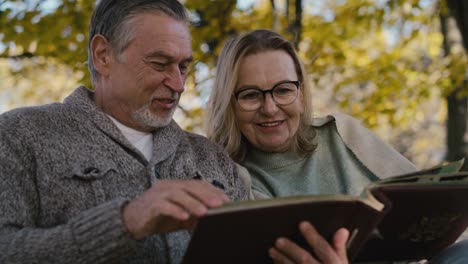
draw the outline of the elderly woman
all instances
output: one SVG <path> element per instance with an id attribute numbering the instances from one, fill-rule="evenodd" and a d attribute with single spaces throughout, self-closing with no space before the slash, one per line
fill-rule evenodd
<path id="1" fill-rule="evenodd" d="M 376 179 L 417 170 L 414 165 L 349 116 L 343 115 L 328 116 L 323 118 L 312 118 L 311 103 L 311 93 L 304 69 L 292 44 L 276 33 L 265 30 L 257 30 L 228 41 L 221 52 L 213 88 L 207 110 L 207 136 L 213 141 L 224 147 L 234 160 L 248 169 L 252 178 L 252 188 L 256 197 L 272 197 L 302 194 L 359 194 L 363 186 Z"/>
<path id="2" fill-rule="evenodd" d="M 224 148 L 239 165 L 239 171 L 250 188 L 252 197 L 259 198 L 306 194 L 359 194 L 364 186 L 370 182 L 379 178 L 406 173 L 416 170 L 413 164 L 351 117 L 340 114 L 319 118 L 312 118 L 311 103 L 311 92 L 304 68 L 292 44 L 276 33 L 266 30 L 257 30 L 228 40 L 219 57 L 217 72 L 207 110 L 207 137 Z M 285 263 L 305 257 L 313 261 L 319 260 L 329 263 L 347 263 L 344 244 L 347 238 L 347 231 L 339 230 L 335 235 L 333 246 L 326 243 L 318 250 L 317 245 L 323 240 L 308 223 L 302 223 L 300 229 L 314 250 L 315 258 L 287 239 L 279 239 L 270 252 L 270 256 L 278 263 Z"/>

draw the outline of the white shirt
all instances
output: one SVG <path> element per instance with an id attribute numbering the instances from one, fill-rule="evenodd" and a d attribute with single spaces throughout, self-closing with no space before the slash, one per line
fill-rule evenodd
<path id="1" fill-rule="evenodd" d="M 131 144 L 142 153 L 147 160 L 150 161 L 152 157 L 153 143 L 153 138 L 151 133 L 143 132 L 134 129 L 124 125 L 114 118 L 108 115 Z"/>

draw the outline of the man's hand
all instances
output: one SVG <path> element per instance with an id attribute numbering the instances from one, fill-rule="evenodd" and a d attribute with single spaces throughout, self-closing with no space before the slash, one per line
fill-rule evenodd
<path id="1" fill-rule="evenodd" d="M 309 222 L 301 222 L 299 228 L 302 234 L 315 253 L 316 258 L 310 254 L 310 253 L 293 242 L 285 238 L 280 238 L 276 240 L 274 247 L 269 250 L 270 257 L 278 264 L 286 264 L 301 263 L 306 264 L 313 263 L 348 264 L 346 249 L 346 245 L 349 235 L 348 229 L 340 228 L 335 234 L 333 238 L 333 246 L 328 243 L 316 230 Z"/>
<path id="2" fill-rule="evenodd" d="M 229 199 L 222 191 L 206 181 L 196 180 L 162 180 L 156 182 L 151 188 L 127 204 L 123 209 L 123 221 L 128 231 L 135 239 L 140 240 L 151 234 L 168 232 L 183 229 L 188 229 L 192 228 L 198 218 L 207 213 L 208 209 L 218 207 L 229 201 Z"/>

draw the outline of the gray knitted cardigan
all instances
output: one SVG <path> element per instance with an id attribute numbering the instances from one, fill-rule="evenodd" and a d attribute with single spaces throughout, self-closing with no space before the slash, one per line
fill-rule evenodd
<path id="1" fill-rule="evenodd" d="M 121 220 L 121 208 L 124 203 L 143 192 L 160 179 L 190 179 L 198 176 L 208 181 L 217 181 L 216 185 L 224 187 L 226 193 L 234 200 L 247 199 L 247 193 L 238 177 L 235 166 L 226 153 L 203 137 L 183 131 L 174 123 L 153 133 L 153 159 L 148 163 L 142 154 L 131 145 L 107 116 L 97 108 L 92 99 L 93 93 L 83 87 L 79 87 L 63 102 L 43 106 L 18 109 L 0 115 L 0 263 L 180 263 L 190 236 L 189 231 L 181 231 L 160 235 L 153 235 L 142 241 L 134 241 L 126 232 Z"/>

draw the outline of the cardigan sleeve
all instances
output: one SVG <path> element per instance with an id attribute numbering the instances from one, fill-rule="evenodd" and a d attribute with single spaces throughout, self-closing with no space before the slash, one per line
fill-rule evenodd
<path id="1" fill-rule="evenodd" d="M 125 230 L 121 217 L 121 208 L 126 201 L 122 199 L 111 200 L 96 207 L 86 210 L 71 218 L 65 223 L 54 226 L 41 226 L 37 223 L 41 213 L 40 195 L 37 191 L 35 175 L 35 161 L 32 152 L 28 150 L 27 144 L 20 134 L 11 129 L 11 122 L 1 122 L 6 120 L 0 118 L 0 171 L 0 263 L 106 263 L 120 258 L 132 252 L 134 241 Z"/>

